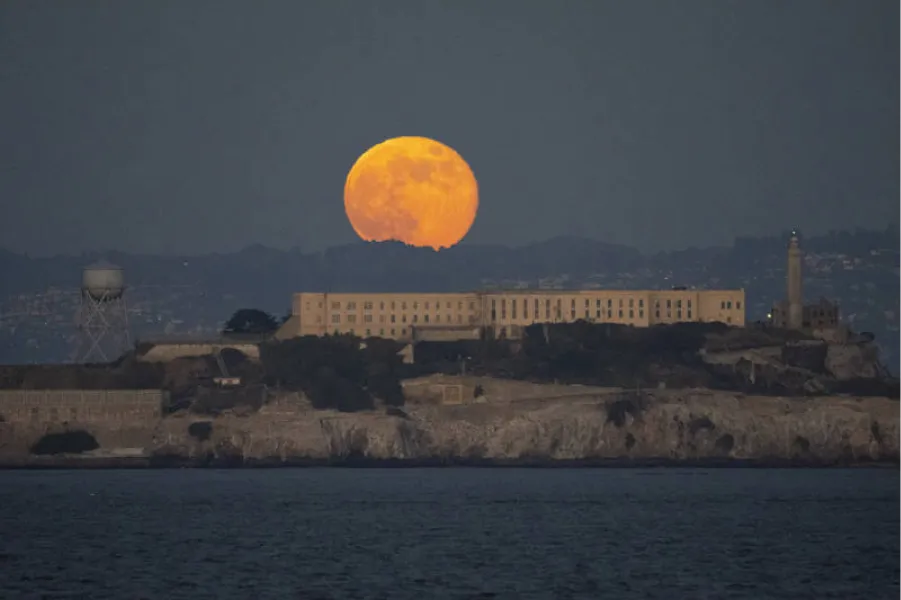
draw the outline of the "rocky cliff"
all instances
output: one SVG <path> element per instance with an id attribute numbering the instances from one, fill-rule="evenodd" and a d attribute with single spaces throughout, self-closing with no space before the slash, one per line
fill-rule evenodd
<path id="1" fill-rule="evenodd" d="M 85 427 L 98 441 L 100 455 L 116 454 L 116 447 L 142 447 L 142 455 L 204 461 L 211 459 L 230 462 L 366 459 L 473 461 L 661 460 L 672 461 L 717 460 L 796 461 L 806 463 L 897 462 L 899 450 L 899 404 L 897 398 L 811 397 L 789 398 L 753 396 L 699 389 L 639 391 L 573 386 L 549 386 L 486 379 L 433 377 L 405 383 L 408 406 L 353 413 L 313 410 L 301 395 L 286 395 L 255 410 L 230 410 L 216 416 L 201 416 L 184 410 L 166 417 L 127 440 L 101 426 Z M 36 432 L 19 431 L 6 433 L 6 440 L 19 440 L 0 449 L 0 462 L 22 463 Z M 451 396 L 458 405 L 441 403 Z"/>

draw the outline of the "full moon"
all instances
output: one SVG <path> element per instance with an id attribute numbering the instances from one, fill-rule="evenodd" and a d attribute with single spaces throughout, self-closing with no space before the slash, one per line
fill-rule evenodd
<path id="1" fill-rule="evenodd" d="M 367 241 L 399 241 L 410 245 L 437 249 L 453 247 L 466 235 L 473 223 L 478 209 L 478 186 L 472 170 L 462 157 L 449 146 L 425 137 L 396 137 L 373 146 L 359 157 L 347 176 L 344 193 L 345 211 L 352 227 L 360 238 Z"/>

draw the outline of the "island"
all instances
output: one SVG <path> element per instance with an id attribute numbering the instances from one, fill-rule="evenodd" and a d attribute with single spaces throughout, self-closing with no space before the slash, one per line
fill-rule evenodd
<path id="1" fill-rule="evenodd" d="M 475 339 L 408 342 L 346 334 L 255 339 L 234 332 L 207 341 L 142 343 L 110 364 L 0 366 L 0 467 L 149 467 L 156 466 L 403 465 L 898 465 L 899 385 L 880 361 L 872 336 L 849 334 L 837 340 L 763 323 L 734 328 L 722 323 L 680 323 L 639 327 L 582 321 L 527 326 L 515 340 L 483 335 Z"/>

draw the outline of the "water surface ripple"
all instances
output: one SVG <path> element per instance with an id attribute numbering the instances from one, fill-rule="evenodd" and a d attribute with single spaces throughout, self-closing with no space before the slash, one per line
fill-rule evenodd
<path id="1" fill-rule="evenodd" d="M 356 469 L 25 471 L 0 472 L 0 597 L 5 598 L 178 599 L 353 598 L 481 598 L 756 599 L 899 598 L 899 476 L 895 469 L 800 470 L 698 469 L 448 469 Z"/>

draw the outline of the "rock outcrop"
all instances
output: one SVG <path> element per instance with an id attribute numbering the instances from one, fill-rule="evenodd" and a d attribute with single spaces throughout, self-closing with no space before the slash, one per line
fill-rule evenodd
<path id="1" fill-rule="evenodd" d="M 717 460 L 797 461 L 807 463 L 897 462 L 899 450 L 899 400 L 886 398 L 822 397 L 789 398 L 750 396 L 701 389 L 638 391 L 570 386 L 542 386 L 513 381 L 509 391 L 503 381 L 442 377 L 407 387 L 413 397 L 406 407 L 353 413 L 313 410 L 300 395 L 285 396 L 252 413 L 227 411 L 213 417 L 181 411 L 161 419 L 145 439 L 144 455 L 195 460 L 214 459 L 231 462 L 364 459 L 475 461 L 554 461 L 619 459 L 680 461 Z M 21 446 L 0 449 L 0 462 L 21 461 L 25 450 L 36 442 L 20 431 Z M 458 386 L 464 390 L 462 404 L 444 405 L 434 391 L 442 386 Z M 107 457 L 114 450 L 103 444 L 109 432 L 89 428 Z"/>

